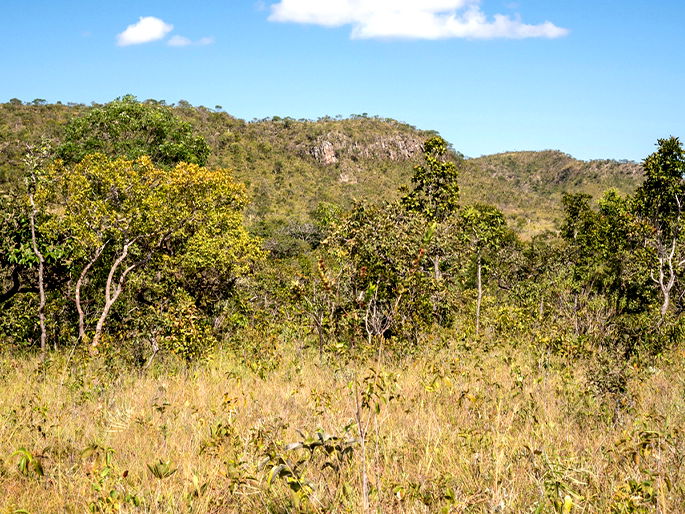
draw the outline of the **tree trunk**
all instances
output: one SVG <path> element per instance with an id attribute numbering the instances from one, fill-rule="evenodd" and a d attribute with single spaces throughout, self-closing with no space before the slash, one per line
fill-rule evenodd
<path id="1" fill-rule="evenodd" d="M 442 278 L 442 274 L 440 270 L 440 257 L 438 256 L 433 257 L 434 276 L 435 280 L 441 280 Z"/>
<path id="2" fill-rule="evenodd" d="M 40 328 L 41 331 L 40 342 L 41 353 L 44 358 L 46 351 L 46 338 L 45 315 L 45 307 L 46 301 L 44 283 L 44 266 L 45 260 L 43 254 L 38 248 L 35 223 L 37 212 L 32 191 L 29 195 L 31 208 L 30 219 L 30 225 L 32 245 L 33 251 L 39 261 L 38 271 L 39 307 L 38 311 Z M 35 175 L 34 174 L 33 179 L 35 185 Z"/>
<path id="3" fill-rule="evenodd" d="M 108 242 L 106 242 L 99 247 L 95 255 L 86 265 L 82 271 L 77 281 L 75 286 L 74 299 L 79 318 L 78 322 L 79 324 L 79 341 L 82 342 L 86 340 L 85 323 L 85 314 L 81 302 L 81 290 L 88 272 L 98 259 L 104 250 Z"/>
<path id="4" fill-rule="evenodd" d="M 658 281 L 652 273 L 652 280 L 657 283 L 662 294 L 662 305 L 660 311 L 660 319 L 658 325 L 662 324 L 667 316 L 670 305 L 670 300 L 671 292 L 676 283 L 677 270 L 685 261 L 678 263 L 674 262 L 675 260 L 677 244 L 677 239 L 674 238 L 671 245 L 670 249 L 667 253 L 661 244 L 659 244 L 659 276 Z"/>
<path id="5" fill-rule="evenodd" d="M 126 243 L 123 248 L 122 252 L 112 265 L 107 280 L 105 288 L 105 303 L 103 309 L 96 325 L 95 331 L 91 345 L 92 350 L 96 350 L 100 342 L 106 321 L 110 312 L 111 308 L 121 294 L 126 277 L 138 264 L 131 265 L 122 272 L 113 290 L 114 276 L 118 269 L 127 256 L 131 245 L 134 243 L 135 239 Z"/>

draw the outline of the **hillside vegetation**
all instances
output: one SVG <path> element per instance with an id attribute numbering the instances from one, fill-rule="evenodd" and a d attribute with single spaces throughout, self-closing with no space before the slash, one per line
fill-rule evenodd
<path id="1" fill-rule="evenodd" d="M 509 152 L 466 160 L 461 179 L 464 200 L 468 202 L 482 202 L 498 205 L 521 233 L 532 235 L 557 228 L 562 217 L 561 202 L 564 193 L 586 193 L 597 199 L 605 190 L 614 189 L 623 194 L 632 193 L 643 180 L 642 166 L 633 162 L 606 160 L 581 161 L 561 152 L 549 150 L 537 152 Z"/>
<path id="2" fill-rule="evenodd" d="M 410 181 L 413 167 L 421 161 L 421 146 L 426 139 L 435 134 L 391 119 L 354 115 L 348 118 L 323 118 L 316 121 L 274 118 L 246 122 L 227 114 L 181 102 L 170 110 L 192 125 L 196 132 L 205 138 L 211 149 L 208 165 L 233 170 L 237 178 L 248 185 L 254 203 L 248 208 L 248 223 L 254 227 L 261 222 L 268 232 L 287 225 L 311 222 L 311 214 L 321 202 L 333 202 L 347 209 L 354 201 L 367 200 L 373 202 L 398 199 L 398 187 Z M 633 192 L 643 177 L 639 163 L 610 161 L 580 161 L 558 151 L 516 152 L 465 159 L 458 153 L 459 141 L 453 141 L 453 158 L 460 161 L 462 197 L 466 203 L 489 203 L 498 206 L 522 234 L 529 236 L 557 228 L 562 215 L 560 200 L 563 194 L 570 192 L 587 193 L 596 198 L 606 189 L 613 188 L 624 194 Z M 90 109 L 82 105 L 51 105 L 11 103 L 0 104 L 0 183 L 20 166 L 25 144 L 47 136 L 59 143 L 66 123 Z"/>

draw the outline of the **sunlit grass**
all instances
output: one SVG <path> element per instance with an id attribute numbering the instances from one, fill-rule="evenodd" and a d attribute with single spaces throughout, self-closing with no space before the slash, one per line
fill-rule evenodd
<path id="1" fill-rule="evenodd" d="M 124 368 L 102 356 L 90 361 L 81 355 L 54 354 L 46 366 L 34 357 L 3 356 L 0 361 L 0 505 L 1 512 L 82 512 L 86 511 L 197 512 L 289 511 L 358 512 L 363 507 L 358 413 L 368 422 L 366 463 L 370 510 L 386 512 L 604 512 L 681 512 L 685 502 L 685 436 L 685 377 L 682 353 L 672 352 L 641 371 L 632 369 L 625 392 L 600 394 L 587 375 L 592 368 L 586 361 L 570 361 L 525 347 L 499 346 L 486 351 L 477 346 L 453 345 L 408 359 L 349 361 L 334 356 L 321 363 L 316 355 L 285 343 L 276 354 L 253 356 L 270 362 L 258 368 L 226 351 L 215 353 L 208 363 L 187 367 L 177 362 L 157 362 L 144 372 Z M 322 448 L 286 450 L 287 443 L 316 441 L 318 431 L 352 447 L 351 454 L 326 453 Z M 23 448 L 42 465 L 43 475 L 31 467 L 22 474 L 18 449 Z M 296 470 L 290 475 L 277 467 L 282 458 Z M 368 392 L 368 407 L 356 406 Z"/>

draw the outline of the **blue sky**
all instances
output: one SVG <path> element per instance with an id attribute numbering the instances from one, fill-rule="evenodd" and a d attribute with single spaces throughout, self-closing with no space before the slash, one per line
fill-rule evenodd
<path id="1" fill-rule="evenodd" d="M 165 1 L 3 0 L 0 18 L 0 102 L 16 97 L 28 102 L 36 98 L 66 102 L 105 102 L 127 93 L 172 102 L 184 99 L 195 105 L 222 106 L 229 113 L 247 120 L 275 115 L 305 118 L 366 113 L 399 119 L 421 128 L 438 130 L 457 149 L 470 156 L 513 150 L 559 149 L 580 158 L 641 159 L 653 151 L 657 138 L 672 135 L 685 137 L 685 55 L 685 4 L 682 0 L 566 1 L 518 0 L 240 0 Z"/>

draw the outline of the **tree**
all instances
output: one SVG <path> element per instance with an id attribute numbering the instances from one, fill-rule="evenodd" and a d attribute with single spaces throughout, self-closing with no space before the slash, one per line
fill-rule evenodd
<path id="1" fill-rule="evenodd" d="M 194 164 L 182 163 L 170 169 L 158 168 L 147 156 L 134 160 L 119 159 L 113 160 L 101 154 L 92 154 L 73 166 L 57 162 L 48 168 L 45 180 L 37 186 L 36 201 L 55 214 L 48 219 L 42 230 L 66 238 L 72 247 L 72 269 L 74 284 L 71 295 L 78 314 L 79 338 L 83 341 L 88 340 L 88 331 L 92 328 L 92 348 L 98 347 L 111 311 L 132 276 L 154 282 L 155 278 L 143 273 L 151 268 L 157 269 L 156 281 L 166 277 L 174 277 L 178 285 L 186 286 L 194 280 L 202 280 L 208 289 L 221 286 L 206 279 L 210 276 L 225 285 L 248 269 L 253 261 L 262 257 L 257 241 L 248 235 L 242 223 L 242 211 L 247 201 L 244 186 L 235 182 L 228 170 L 209 170 Z M 89 327 L 89 309 L 95 309 L 95 327 Z"/>
<path id="2" fill-rule="evenodd" d="M 647 239 L 647 246 L 655 252 L 657 263 L 656 270 L 651 273 L 652 279 L 658 287 L 661 296 L 660 323 L 664 320 L 670 308 L 673 290 L 677 287 L 685 267 L 685 240 L 684 231 L 685 217 L 683 212 L 685 200 L 685 151 L 679 139 L 675 137 L 658 140 L 658 150 L 646 158 L 643 164 L 646 178 L 643 184 L 636 192 L 634 198 L 635 212 L 650 225 L 650 233 Z"/>
<path id="3" fill-rule="evenodd" d="M 190 124 L 177 118 L 168 107 L 159 104 L 138 102 L 134 96 L 128 95 L 101 106 L 91 109 L 83 116 L 70 121 L 65 129 L 64 142 L 57 150 L 57 155 L 68 163 L 75 163 L 83 160 L 86 155 L 98 152 L 113 158 L 120 157 L 134 159 L 148 155 L 156 165 L 168 167 L 181 162 L 204 165 L 210 152 L 209 147 L 202 137 L 194 135 Z"/>
<path id="4" fill-rule="evenodd" d="M 465 208 L 461 215 L 461 220 L 465 242 L 475 256 L 477 293 L 476 314 L 476 336 L 480 331 L 480 318 L 483 293 L 483 270 L 484 258 L 487 252 L 495 250 L 501 245 L 507 231 L 506 222 L 501 211 L 492 206 L 478 204 Z"/>
<path id="5" fill-rule="evenodd" d="M 45 273 L 46 259 L 39 247 L 36 226 L 39 213 L 35 200 L 35 196 L 36 190 L 39 184 L 39 178 L 40 170 L 49 157 L 50 149 L 46 141 L 40 147 L 29 147 L 25 158 L 25 162 L 27 170 L 26 185 L 27 196 L 29 205 L 28 215 L 31 238 L 31 247 L 38 264 L 38 281 L 39 303 L 38 312 L 40 331 L 40 343 L 41 353 L 45 356 L 47 336 L 45 318 L 46 295 L 45 280 Z"/>
<path id="6" fill-rule="evenodd" d="M 433 278 L 440 281 L 443 277 L 444 260 L 453 254 L 454 238 L 454 221 L 453 217 L 459 209 L 459 199 L 458 170 L 456 165 L 453 161 L 446 159 L 448 152 L 447 142 L 441 138 L 436 136 L 427 140 L 424 144 L 422 150 L 425 165 L 415 165 L 412 180 L 414 188 L 408 192 L 406 186 L 399 190 L 405 194 L 400 201 L 401 205 L 410 213 L 418 214 L 428 222 L 428 232 L 430 236 L 426 241 L 426 247 L 424 251 L 429 257 L 433 270 Z"/>
<path id="7" fill-rule="evenodd" d="M 459 201 L 458 170 L 456 164 L 450 160 L 446 160 L 448 149 L 447 143 L 441 137 L 433 137 L 425 142 L 423 146 L 423 157 L 426 165 L 418 165 L 414 167 L 414 174 L 412 178 L 413 190 L 405 193 L 401 201 L 407 210 L 420 213 L 431 221 L 444 221 L 458 209 Z"/>
<path id="8" fill-rule="evenodd" d="M 343 296 L 349 298 L 349 303 L 341 312 L 355 313 L 353 317 L 358 320 L 369 338 L 380 336 L 397 335 L 416 341 L 421 329 L 427 325 L 434 323 L 445 325 L 451 320 L 451 303 L 449 299 L 449 281 L 442 278 L 435 278 L 432 257 L 428 254 L 435 236 L 434 224 L 427 225 L 426 220 L 421 214 L 409 211 L 397 202 L 380 206 L 357 206 L 337 224 L 333 232 L 323 244 L 325 252 L 338 262 L 338 270 L 344 270 L 337 280 L 344 282 L 348 292 Z"/>
<path id="9" fill-rule="evenodd" d="M 571 293 L 573 297 L 573 316 L 575 332 L 578 336 L 593 332 L 608 341 L 623 337 L 618 328 L 648 310 L 653 298 L 648 280 L 652 257 L 643 245 L 647 232 L 645 224 L 631 209 L 631 199 L 621 197 L 613 190 L 606 192 L 599 201 L 596 209 L 591 208 L 589 195 L 577 194 L 564 196 L 563 201 L 566 215 L 561 227 L 561 234 L 565 242 L 562 258 L 566 262 L 571 275 Z M 612 327 L 618 331 L 613 335 L 606 333 Z M 588 315 L 583 321 L 583 311 Z M 591 304 L 593 309 L 587 311 Z"/>
<path id="10" fill-rule="evenodd" d="M 43 140 L 39 145 L 28 145 L 24 158 L 24 180 L 15 188 L 10 191 L 0 192 L 1 203 L 0 212 L 0 306 L 9 312 L 18 296 L 38 294 L 37 312 L 41 353 L 45 354 L 47 343 L 46 313 L 47 295 L 52 290 L 56 290 L 65 280 L 59 263 L 68 249 L 60 241 L 46 237 L 41 231 L 41 225 L 51 214 L 42 210 L 35 200 L 35 193 L 42 179 L 42 168 L 50 156 L 50 149 L 48 140 Z M 24 313 L 28 316 L 27 308 L 23 308 Z M 9 326 L 13 324 L 10 319 Z"/>

